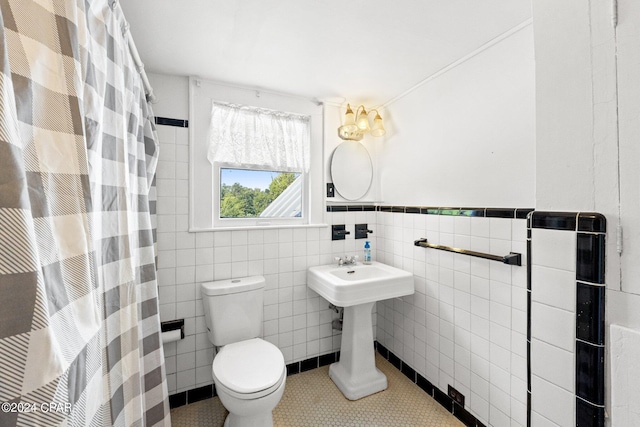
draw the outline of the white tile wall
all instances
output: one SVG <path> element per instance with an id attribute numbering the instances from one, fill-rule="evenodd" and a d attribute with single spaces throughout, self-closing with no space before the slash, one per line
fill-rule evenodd
<path id="1" fill-rule="evenodd" d="M 574 394 L 543 379 L 535 375 L 532 375 L 532 413 L 536 413 L 541 415 L 552 422 L 560 426 L 570 426 L 575 425 L 575 396 Z M 532 423 L 534 427 L 538 426 Z"/>
<path id="2" fill-rule="evenodd" d="M 531 364 L 532 378 L 532 426 L 574 425 L 575 389 L 575 351 L 576 285 L 576 233 L 571 231 L 532 229 L 532 310 L 531 314 L 532 330 Z"/>
<path id="3" fill-rule="evenodd" d="M 496 426 L 526 426 L 526 266 L 514 267 L 477 258 L 414 246 L 413 241 L 424 236 L 431 242 L 500 254 L 519 251 L 526 262 L 526 220 L 442 216 L 378 212 L 377 260 L 414 272 L 417 293 L 410 296 L 378 303 L 377 340 L 444 392 L 450 383 L 467 397 L 467 409 L 485 424 Z"/>
<path id="4" fill-rule="evenodd" d="M 212 383 L 211 371 L 214 349 L 207 337 L 199 285 L 203 282 L 252 275 L 263 275 L 267 280 L 264 296 L 263 337 L 281 349 L 288 363 L 339 350 L 341 334 L 331 329 L 331 320 L 338 315 L 328 309 L 328 303 L 306 287 L 306 269 L 310 266 L 333 262 L 334 255 L 361 254 L 365 240 L 354 240 L 354 223 L 367 223 L 374 232 L 370 237 L 374 260 L 376 255 L 376 212 L 364 212 L 326 213 L 325 223 L 346 224 L 351 233 L 346 240 L 331 242 L 330 228 L 280 229 L 188 233 L 188 129 L 158 125 L 160 152 L 157 181 L 158 197 L 158 278 L 161 321 L 185 318 L 185 340 L 164 345 L 169 395 Z M 374 331 L 377 318 L 373 311 Z"/>

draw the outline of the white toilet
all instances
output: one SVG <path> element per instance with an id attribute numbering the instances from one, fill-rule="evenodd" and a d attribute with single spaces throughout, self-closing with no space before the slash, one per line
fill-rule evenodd
<path id="1" fill-rule="evenodd" d="M 280 350 L 274 345 L 259 338 L 263 319 L 263 291 L 266 280 L 261 276 L 202 283 L 201 288 L 206 322 L 210 341 L 217 347 L 221 347 L 214 359 L 212 369 L 216 391 L 229 414 L 225 421 L 224 427 L 254 427 L 273 426 L 272 411 L 280 400 L 284 392 L 286 377 L 286 368 L 284 358 Z"/>

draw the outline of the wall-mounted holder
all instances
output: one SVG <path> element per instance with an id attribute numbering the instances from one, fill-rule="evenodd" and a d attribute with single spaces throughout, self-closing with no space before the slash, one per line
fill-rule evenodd
<path id="1" fill-rule="evenodd" d="M 369 229 L 368 228 L 368 224 L 356 224 L 355 227 L 355 239 L 364 239 L 368 238 L 368 234 L 373 233 L 373 231 Z"/>
<path id="2" fill-rule="evenodd" d="M 161 338 L 163 344 L 177 341 L 185 338 L 184 329 L 184 318 L 176 320 L 161 322 Z"/>
<path id="3" fill-rule="evenodd" d="M 467 255 L 501 262 L 504 264 L 522 266 L 522 257 L 520 253 L 511 252 L 504 256 L 500 256 L 478 252 L 474 251 L 446 246 L 437 244 L 429 243 L 425 237 L 414 241 L 414 245 L 427 248 L 430 248 Z"/>
<path id="4" fill-rule="evenodd" d="M 343 240 L 347 237 L 345 236 L 351 233 L 345 229 L 345 225 L 332 225 L 332 240 Z"/>

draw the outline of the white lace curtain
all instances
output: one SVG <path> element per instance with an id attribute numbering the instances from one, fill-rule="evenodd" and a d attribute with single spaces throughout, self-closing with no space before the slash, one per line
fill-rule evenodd
<path id="1" fill-rule="evenodd" d="M 212 106 L 208 159 L 211 163 L 218 162 L 235 164 L 282 171 L 308 172 L 310 163 L 310 117 L 306 116 L 247 106 L 214 102 Z"/>

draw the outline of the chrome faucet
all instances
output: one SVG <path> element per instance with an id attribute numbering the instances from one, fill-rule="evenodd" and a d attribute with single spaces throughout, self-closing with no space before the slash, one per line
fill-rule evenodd
<path id="1" fill-rule="evenodd" d="M 349 256 L 345 255 L 344 258 L 338 256 L 334 258 L 338 266 L 349 265 L 356 265 L 358 261 L 359 257 L 360 256 L 354 255 L 356 256 Z"/>

